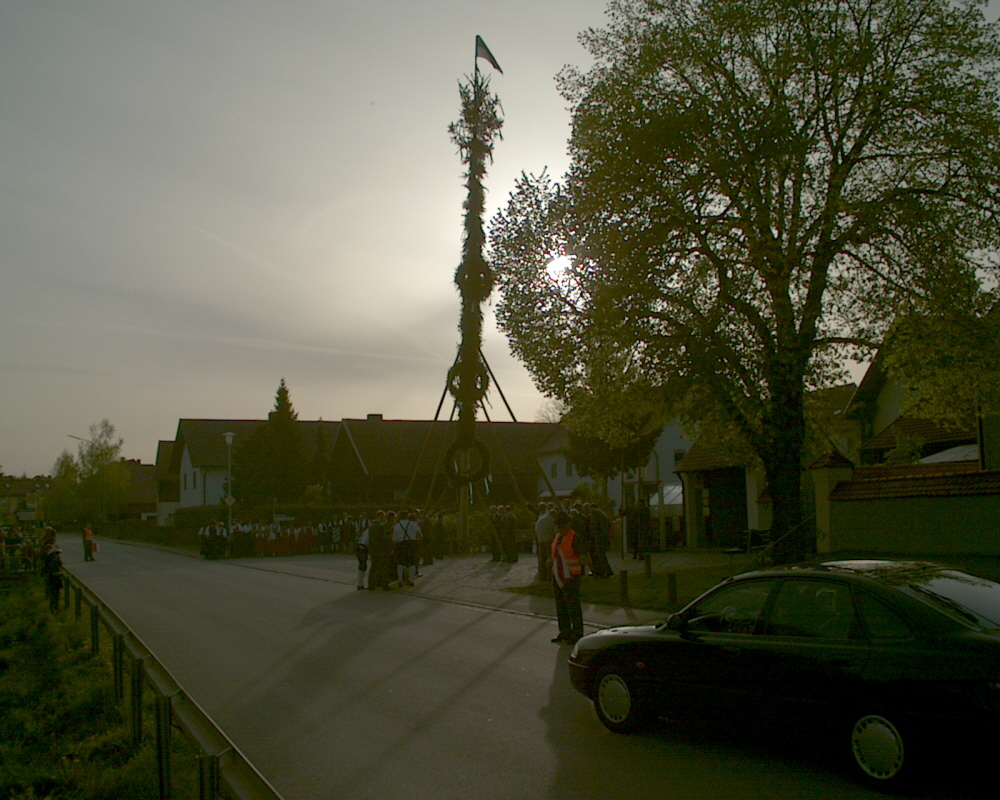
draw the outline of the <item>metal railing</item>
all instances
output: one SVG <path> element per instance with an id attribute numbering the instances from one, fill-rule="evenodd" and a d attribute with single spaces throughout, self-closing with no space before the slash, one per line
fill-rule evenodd
<path id="1" fill-rule="evenodd" d="M 117 701 L 122 702 L 128 690 L 133 745 L 140 745 L 143 738 L 143 693 L 148 686 L 154 694 L 156 750 L 160 800 L 171 798 L 171 735 L 175 725 L 197 749 L 199 796 L 202 800 L 217 800 L 221 789 L 233 800 L 283 800 L 278 793 L 245 756 L 117 615 L 73 574 L 64 567 L 64 607 L 69 609 L 72 588 L 76 618 L 82 618 L 84 602 L 89 608 L 92 655 L 100 653 L 100 628 L 103 624 L 111 638 L 114 694 Z"/>

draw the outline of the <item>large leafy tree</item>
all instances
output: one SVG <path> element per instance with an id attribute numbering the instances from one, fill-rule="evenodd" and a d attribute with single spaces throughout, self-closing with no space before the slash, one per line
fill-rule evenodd
<path id="1" fill-rule="evenodd" d="M 48 510 L 51 517 L 63 521 L 84 517 L 91 521 L 103 522 L 120 515 L 128 500 L 131 486 L 131 474 L 120 458 L 124 440 L 117 436 L 115 428 L 107 418 L 89 427 L 89 439 L 80 439 L 76 458 L 67 449 L 60 455 L 53 468 L 54 484 L 48 500 Z"/>
<path id="2" fill-rule="evenodd" d="M 801 522 L 800 471 L 806 432 L 806 394 L 844 379 L 845 358 L 866 357 L 899 317 L 939 319 L 959 313 L 978 321 L 995 298 L 1000 147 L 996 71 L 1000 49 L 995 28 L 983 22 L 980 2 L 953 3 L 948 0 L 616 0 L 609 5 L 607 27 L 581 35 L 596 63 L 586 73 L 569 68 L 560 75 L 562 93 L 572 106 L 571 169 L 560 184 L 545 176 L 525 176 L 491 228 L 493 264 L 502 295 L 497 318 L 542 390 L 573 405 L 579 395 L 601 402 L 590 378 L 613 363 L 611 408 L 622 391 L 638 391 L 667 400 L 690 422 L 723 421 L 764 466 L 773 502 L 773 530 L 781 535 Z"/>
<path id="3" fill-rule="evenodd" d="M 569 434 L 569 443 L 566 455 L 568 459 L 578 470 L 580 474 L 600 479 L 599 485 L 603 491 L 606 487 L 608 480 L 626 471 L 639 468 L 646 465 L 662 430 L 662 425 L 654 425 L 645 431 L 639 431 L 619 445 L 611 445 L 603 438 L 575 432 L 571 427 Z"/>

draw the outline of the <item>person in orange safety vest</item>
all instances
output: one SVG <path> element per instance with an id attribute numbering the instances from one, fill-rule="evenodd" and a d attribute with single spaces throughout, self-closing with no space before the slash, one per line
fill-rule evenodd
<path id="1" fill-rule="evenodd" d="M 583 568 L 581 557 L 575 547 L 576 532 L 570 527 L 570 517 L 564 512 L 558 512 L 556 519 L 556 532 L 551 543 L 549 566 L 552 575 L 559 628 L 559 634 L 551 641 L 558 644 L 573 644 L 583 635 L 582 609 L 580 602 L 580 585 Z"/>

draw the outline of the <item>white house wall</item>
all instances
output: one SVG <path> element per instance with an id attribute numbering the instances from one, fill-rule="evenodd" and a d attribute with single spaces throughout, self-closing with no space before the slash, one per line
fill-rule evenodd
<path id="1" fill-rule="evenodd" d="M 221 503 L 225 495 L 226 469 L 212 467 L 200 468 L 192 464 L 189 451 L 186 446 L 182 454 L 179 477 L 180 487 L 180 500 L 179 507 L 185 508 L 192 507 L 215 506 Z"/>

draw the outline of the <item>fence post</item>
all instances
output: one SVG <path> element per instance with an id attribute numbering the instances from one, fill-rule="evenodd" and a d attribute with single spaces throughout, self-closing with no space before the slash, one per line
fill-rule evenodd
<path id="1" fill-rule="evenodd" d="M 130 678 L 131 712 L 132 740 L 134 746 L 139 747 L 142 741 L 143 733 L 143 692 L 144 670 L 143 661 L 134 657 L 131 662 Z"/>
<path id="2" fill-rule="evenodd" d="M 197 756 L 199 776 L 199 800 L 217 800 L 219 780 L 219 756 L 208 754 L 201 754 Z"/>
<path id="3" fill-rule="evenodd" d="M 157 764 L 159 784 L 159 800 L 170 800 L 171 794 L 171 776 L 170 763 L 172 710 L 170 697 L 157 694 L 155 700 L 156 746 Z"/>
<path id="4" fill-rule="evenodd" d="M 91 646 L 91 652 L 92 656 L 98 655 L 100 650 L 99 629 L 99 611 L 97 605 L 90 605 L 90 612 Z"/>
<path id="5" fill-rule="evenodd" d="M 117 633 L 113 635 L 112 643 L 113 645 L 113 655 L 112 660 L 113 664 L 114 688 L 114 694 L 116 702 L 119 703 L 124 699 L 124 654 L 125 646 L 123 634 Z"/>
<path id="6" fill-rule="evenodd" d="M 69 577 L 63 576 L 63 606 L 64 610 L 68 610 L 70 606 L 70 602 L 69 598 L 71 583 Z"/>
<path id="7" fill-rule="evenodd" d="M 74 587 L 75 613 L 75 617 L 78 621 L 82 615 L 82 596 L 83 592 L 81 587 Z"/>
<path id="8" fill-rule="evenodd" d="M 628 571 L 624 569 L 619 571 L 620 581 L 620 602 L 623 607 L 630 607 L 630 604 L 628 588 Z"/>

